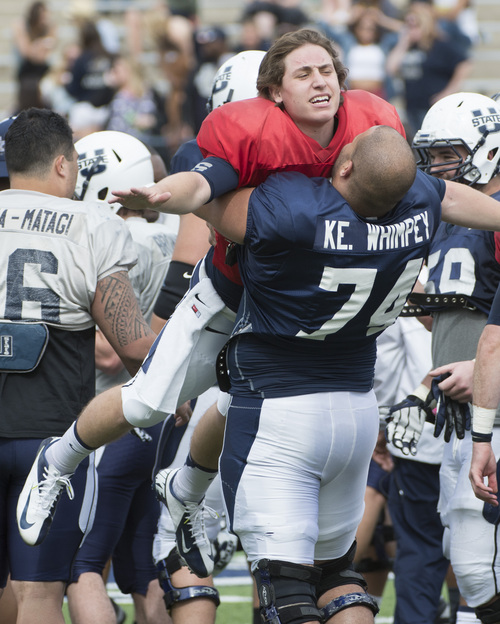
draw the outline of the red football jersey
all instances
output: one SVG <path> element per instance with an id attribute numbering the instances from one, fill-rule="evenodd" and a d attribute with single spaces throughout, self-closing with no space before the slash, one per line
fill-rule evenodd
<path id="1" fill-rule="evenodd" d="M 495 257 L 496 261 L 500 264 L 500 232 L 495 232 L 494 234 L 495 248 Z"/>
<path id="2" fill-rule="evenodd" d="M 328 147 L 324 148 L 301 131 L 288 114 L 273 102 L 260 97 L 226 104 L 213 110 L 203 122 L 197 138 L 198 145 L 204 157 L 217 157 L 229 162 L 239 175 L 239 187 L 256 186 L 264 181 L 272 173 L 287 171 L 299 171 L 310 177 L 330 177 L 332 166 L 343 146 L 351 142 L 359 134 L 373 126 L 380 125 L 391 126 L 405 136 L 404 128 L 395 108 L 385 100 L 365 91 L 354 90 L 342 93 L 344 100 L 338 110 L 336 131 Z M 218 236 L 213 259 L 214 265 L 231 280 L 241 284 L 238 267 L 225 264 L 227 241 Z"/>

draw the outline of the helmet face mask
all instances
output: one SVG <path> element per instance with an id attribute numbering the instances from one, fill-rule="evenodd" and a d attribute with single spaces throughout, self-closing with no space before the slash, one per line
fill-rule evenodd
<path id="1" fill-rule="evenodd" d="M 212 92 L 207 104 L 207 112 L 209 113 L 214 109 L 228 102 L 237 101 L 253 98 L 258 96 L 256 85 L 258 73 L 262 59 L 265 55 L 265 51 L 255 50 L 248 50 L 239 53 L 224 62 L 218 70 L 213 80 L 212 87 Z"/>
<path id="2" fill-rule="evenodd" d="M 500 170 L 500 103 L 483 95 L 474 93 L 456 93 L 440 100 L 430 108 L 413 140 L 412 146 L 418 155 L 417 167 L 435 176 L 441 176 L 470 185 L 488 183 Z M 447 156 L 440 162 L 430 150 L 437 150 L 439 147 Z M 444 151 L 444 147 L 454 152 L 453 156 Z M 446 175 L 455 170 L 452 176 Z M 458 152 L 457 147 L 463 148 Z"/>
<path id="3" fill-rule="evenodd" d="M 441 177 L 447 180 L 454 181 L 460 181 L 467 175 L 467 184 L 474 184 L 481 177 L 481 173 L 477 169 L 471 162 L 471 152 L 466 143 L 462 140 L 457 138 L 441 140 L 437 139 L 426 141 L 421 138 L 417 148 L 414 143 L 413 147 L 418 156 L 417 161 L 417 167 L 423 171 L 436 177 Z"/>
<path id="4" fill-rule="evenodd" d="M 78 153 L 78 176 L 75 191 L 75 197 L 81 201 L 106 201 L 115 189 L 145 186 L 154 182 L 153 166 L 149 149 L 138 139 L 126 133 L 114 131 L 99 131 L 86 136 L 76 142 L 75 147 Z M 116 213 L 121 207 L 117 202 L 109 206 Z"/>

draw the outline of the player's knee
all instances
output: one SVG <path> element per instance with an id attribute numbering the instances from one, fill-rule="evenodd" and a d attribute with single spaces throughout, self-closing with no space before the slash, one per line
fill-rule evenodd
<path id="1" fill-rule="evenodd" d="M 170 553 L 167 558 L 160 560 L 157 564 L 159 582 L 164 592 L 164 600 L 166 608 L 169 612 L 177 604 L 190 600 L 209 600 L 213 602 L 217 608 L 220 603 L 219 593 L 216 588 L 205 585 L 199 585 L 184 587 L 175 587 L 172 582 L 171 575 L 180 570 L 183 564 L 175 547 Z"/>
<path id="2" fill-rule="evenodd" d="M 135 398 L 125 397 L 122 391 L 122 400 L 123 414 L 128 423 L 134 427 L 149 427 L 157 424 L 167 418 L 168 414 L 151 408 L 141 401 Z"/>
<path id="3" fill-rule="evenodd" d="M 321 622 L 322 618 L 316 603 L 316 591 L 320 578 L 320 570 L 316 567 L 282 561 L 262 559 L 257 564 L 253 572 L 256 582 L 260 605 L 260 609 L 263 621 L 275 622 L 281 624 L 298 624 L 314 621 Z"/>
<path id="4" fill-rule="evenodd" d="M 356 550 L 356 542 L 354 542 L 346 554 L 339 558 L 322 563 L 318 566 L 321 571 L 321 580 L 318 586 L 318 598 L 322 596 L 332 589 L 341 587 L 345 585 L 357 585 L 361 588 L 359 592 L 352 592 L 344 594 L 328 602 L 321 610 L 323 621 L 326 621 L 344 609 L 354 607 L 365 607 L 371 610 L 375 616 L 379 610 L 377 603 L 366 591 L 367 585 L 363 575 L 354 570 L 354 558 Z"/>
<path id="5" fill-rule="evenodd" d="M 493 601 L 486 605 L 478 606 L 480 607 L 475 608 L 475 613 L 478 619 L 484 624 L 498 624 L 500 621 L 500 595 L 497 595 Z"/>

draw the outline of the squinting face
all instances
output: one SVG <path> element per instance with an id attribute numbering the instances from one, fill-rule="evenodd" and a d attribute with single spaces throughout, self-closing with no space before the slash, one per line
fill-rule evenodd
<path id="1" fill-rule="evenodd" d="M 306 44 L 290 53 L 284 60 L 285 70 L 281 86 L 272 88 L 271 95 L 274 101 L 283 104 L 287 112 L 302 131 L 308 134 L 308 130 L 320 127 L 331 127 L 333 135 L 334 116 L 337 112 L 340 102 L 340 86 L 331 56 L 322 47 L 312 44 Z"/>
<path id="2" fill-rule="evenodd" d="M 458 173 L 457 169 L 464 161 L 468 155 L 465 148 L 458 145 L 446 146 L 429 148 L 428 152 L 431 167 L 429 173 L 434 176 L 446 180 L 452 180 Z"/>

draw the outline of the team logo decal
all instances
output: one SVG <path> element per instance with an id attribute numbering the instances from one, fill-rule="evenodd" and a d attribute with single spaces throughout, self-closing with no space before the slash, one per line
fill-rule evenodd
<path id="1" fill-rule="evenodd" d="M 88 180 L 95 175 L 103 173 L 106 169 L 106 162 L 104 154 L 104 148 L 94 150 L 94 154 L 91 158 L 85 153 L 79 154 L 78 159 L 79 172 L 83 178 Z"/>
<path id="2" fill-rule="evenodd" d="M 484 109 L 477 109 L 472 111 L 473 118 L 472 122 L 474 127 L 482 134 L 486 132 L 500 132 L 500 115 L 495 107 L 488 107 Z"/>

